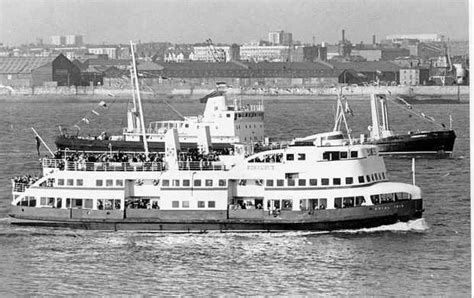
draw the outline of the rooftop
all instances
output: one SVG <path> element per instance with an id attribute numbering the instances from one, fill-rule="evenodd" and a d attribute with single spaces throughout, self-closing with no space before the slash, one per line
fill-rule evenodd
<path id="1" fill-rule="evenodd" d="M 57 57 L 0 57 L 0 73 L 7 74 L 20 74 L 31 73 L 31 71 L 37 68 L 45 65 L 52 62 Z"/>
<path id="2" fill-rule="evenodd" d="M 362 62 L 334 62 L 330 63 L 338 70 L 351 69 L 357 70 L 359 72 L 371 72 L 379 70 L 382 71 L 400 71 L 400 66 L 392 62 L 386 61 L 364 61 Z"/>

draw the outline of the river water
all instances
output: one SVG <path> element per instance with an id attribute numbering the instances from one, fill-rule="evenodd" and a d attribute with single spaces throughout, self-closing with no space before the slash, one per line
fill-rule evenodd
<path id="1" fill-rule="evenodd" d="M 126 124 L 125 115 L 126 105 L 110 98 L 107 110 L 98 106 L 99 100 L 74 99 L 52 100 L 29 98 L 24 99 L 0 99 L 0 191 L 0 295 L 137 295 L 315 295 L 466 296 L 471 294 L 469 144 L 469 104 L 417 104 L 414 108 L 447 124 L 451 113 L 457 137 L 453 159 L 416 159 L 416 183 L 422 188 L 425 210 L 424 219 L 366 230 L 310 233 L 306 232 L 231 234 L 172 234 L 90 231 L 42 228 L 27 228 L 11 226 L 7 216 L 11 196 L 10 177 L 40 172 L 35 139 L 30 127 L 34 126 L 52 148 L 58 125 L 71 127 L 86 116 L 91 124 L 80 123 L 82 134 L 96 134 L 108 127 L 108 133 L 119 133 Z M 332 129 L 334 100 L 288 99 L 265 98 L 265 122 L 266 134 L 277 139 L 289 139 Z M 410 117 L 391 104 L 390 113 L 393 128 L 400 132 L 434 127 L 415 117 Z M 355 115 L 348 120 L 354 134 L 365 133 L 370 120 L 369 101 L 355 101 L 350 103 Z M 390 179 L 411 183 L 411 159 L 385 158 Z M 177 119 L 176 115 L 161 101 L 144 103 L 147 121 Z M 204 106 L 197 101 L 175 100 L 172 105 L 185 116 L 201 114 Z M 48 153 L 42 145 L 42 154 Z M 102 114 L 97 117 L 91 110 Z"/>

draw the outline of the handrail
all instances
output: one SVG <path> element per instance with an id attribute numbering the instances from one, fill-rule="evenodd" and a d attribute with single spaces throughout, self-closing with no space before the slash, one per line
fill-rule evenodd
<path id="1" fill-rule="evenodd" d="M 68 160 L 65 164 L 65 170 L 68 171 L 128 171 L 132 172 L 143 171 L 163 171 L 165 168 L 164 163 L 160 162 L 78 162 L 80 161 L 68 162 Z"/>
<path id="2" fill-rule="evenodd" d="M 26 188 L 28 188 L 28 184 L 27 183 L 19 182 L 13 182 L 13 192 L 25 192 Z"/>
<path id="3" fill-rule="evenodd" d="M 59 159 L 50 159 L 44 158 L 42 162 L 44 168 L 56 168 L 67 171 L 128 171 L 133 172 L 140 171 L 162 171 L 166 170 L 166 162 L 96 162 L 74 161 L 66 161 Z M 225 170 L 226 168 L 224 164 L 219 162 L 206 161 L 202 160 L 203 161 L 182 161 L 178 162 L 178 170 L 207 171 L 216 171 Z"/>
<path id="4" fill-rule="evenodd" d="M 179 163 L 178 161 L 178 166 L 179 170 L 182 170 L 187 171 L 185 170 L 194 171 L 219 171 L 226 170 L 226 166 L 222 163 L 207 161 L 180 161 Z"/>

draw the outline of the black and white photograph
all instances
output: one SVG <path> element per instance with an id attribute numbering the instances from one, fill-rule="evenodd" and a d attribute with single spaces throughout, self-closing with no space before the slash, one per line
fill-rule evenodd
<path id="1" fill-rule="evenodd" d="M 0 296 L 246 296 L 467 297 L 472 296 L 471 233 L 470 68 L 469 64 L 472 2 L 461 0 L 0 0 Z"/>

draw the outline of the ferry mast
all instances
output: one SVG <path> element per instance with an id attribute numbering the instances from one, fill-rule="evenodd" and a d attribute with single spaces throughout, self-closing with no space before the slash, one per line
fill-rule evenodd
<path id="1" fill-rule="evenodd" d="M 144 122 L 144 118 L 141 100 L 137 72 L 135 56 L 134 47 L 134 45 L 132 41 L 130 41 L 131 50 L 132 62 L 133 77 L 132 80 L 133 84 L 132 88 L 135 90 L 136 94 L 137 103 L 138 103 L 140 122 L 140 127 L 142 134 L 143 138 L 143 142 L 145 153 L 147 157 L 149 152 L 148 147 L 148 143 L 146 137 L 146 131 Z"/>

